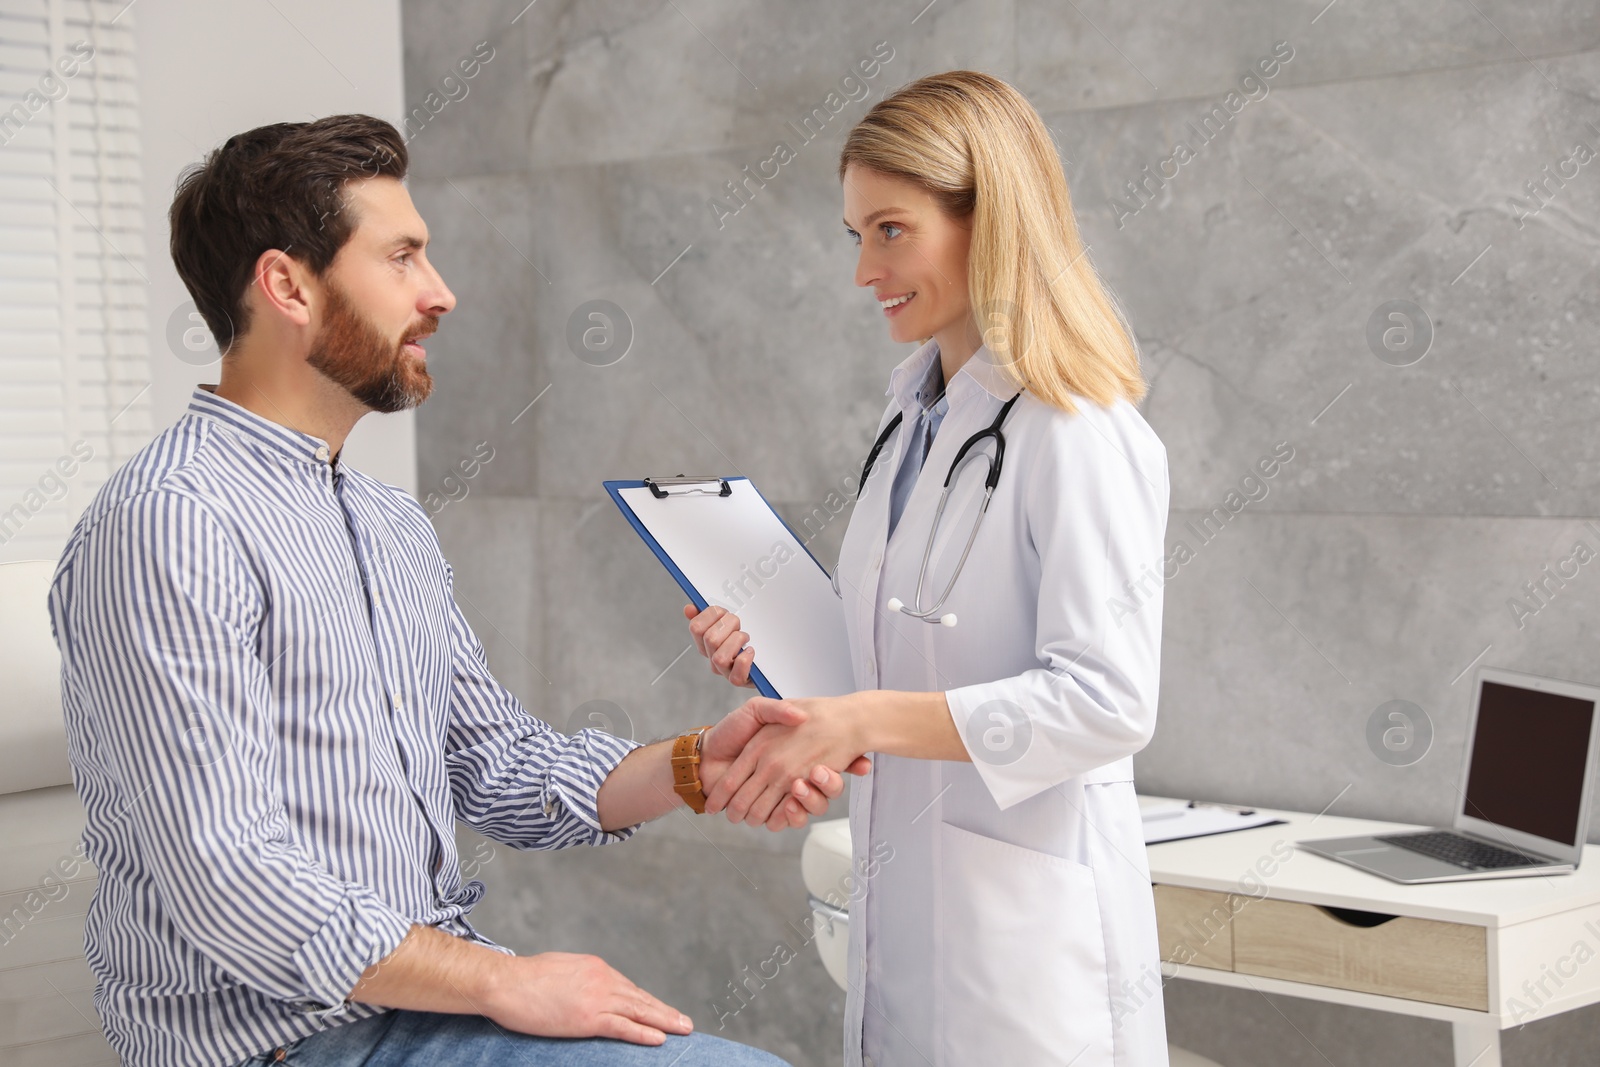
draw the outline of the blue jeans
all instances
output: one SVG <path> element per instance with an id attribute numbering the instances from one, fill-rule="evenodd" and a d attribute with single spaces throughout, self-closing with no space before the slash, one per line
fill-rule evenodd
<path id="1" fill-rule="evenodd" d="M 406 1064 L 433 1067 L 789 1067 L 787 1062 L 767 1053 L 698 1032 L 685 1037 L 669 1035 L 662 1046 L 646 1046 L 608 1039 L 566 1039 L 538 1037 L 509 1032 L 482 1016 L 395 1010 L 308 1036 L 283 1046 L 287 1057 L 278 1060 L 277 1049 L 252 1058 L 238 1067 L 275 1063 L 287 1067 L 401 1067 Z"/>

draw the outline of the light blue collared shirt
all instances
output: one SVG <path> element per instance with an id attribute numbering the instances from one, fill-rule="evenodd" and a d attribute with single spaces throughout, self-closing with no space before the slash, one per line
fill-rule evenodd
<path id="1" fill-rule="evenodd" d="M 930 341 L 926 347 L 931 354 L 922 379 L 911 397 L 917 408 L 914 419 L 903 422 L 900 432 L 908 435 L 906 450 L 891 489 L 888 535 L 892 536 L 936 435 L 949 407 L 937 342 Z"/>

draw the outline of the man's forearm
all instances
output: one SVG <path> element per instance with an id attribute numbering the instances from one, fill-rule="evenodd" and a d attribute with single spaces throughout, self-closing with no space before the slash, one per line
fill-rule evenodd
<path id="1" fill-rule="evenodd" d="M 604 780 L 596 796 L 596 807 L 602 828 L 610 832 L 660 817 L 685 803 L 673 790 L 671 759 L 672 742 L 664 741 L 644 746 L 629 753 Z"/>
<path id="2" fill-rule="evenodd" d="M 349 1000 L 392 1008 L 460 1014 L 486 1014 L 495 991 L 495 980 L 506 957 L 500 952 L 449 934 L 432 926 L 413 925 L 404 940 L 391 952 L 363 974 L 349 995 Z"/>

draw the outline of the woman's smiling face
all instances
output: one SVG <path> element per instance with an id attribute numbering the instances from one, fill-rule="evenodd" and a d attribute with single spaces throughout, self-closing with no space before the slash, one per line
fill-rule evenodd
<path id="1" fill-rule="evenodd" d="M 910 182 L 851 163 L 843 179 L 844 223 L 848 233 L 860 248 L 855 284 L 872 288 L 889 323 L 890 336 L 896 342 L 912 342 L 931 337 L 939 337 L 942 348 L 959 346 L 971 316 L 967 277 L 971 227 L 947 217 L 929 192 Z"/>

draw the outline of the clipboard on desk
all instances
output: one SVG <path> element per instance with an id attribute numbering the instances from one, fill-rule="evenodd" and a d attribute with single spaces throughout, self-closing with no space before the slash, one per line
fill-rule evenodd
<path id="1" fill-rule="evenodd" d="M 682 476 L 608 481 L 602 483 L 621 512 L 698 609 L 717 604 L 737 614 L 757 653 L 750 677 L 759 692 L 770 697 L 814 697 L 842 695 L 856 690 L 844 624 L 843 606 L 826 570 L 746 477 L 697 477 Z"/>
<path id="2" fill-rule="evenodd" d="M 1144 796 L 1139 797 L 1145 845 L 1189 839 L 1283 823 L 1283 819 L 1251 809 L 1203 802 Z"/>

